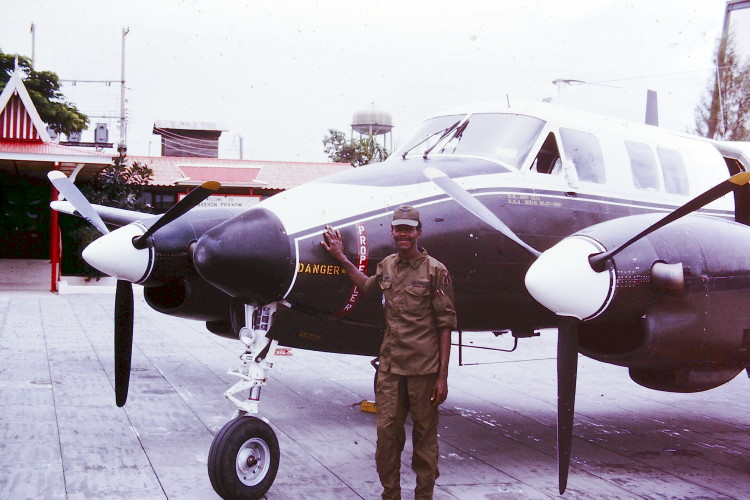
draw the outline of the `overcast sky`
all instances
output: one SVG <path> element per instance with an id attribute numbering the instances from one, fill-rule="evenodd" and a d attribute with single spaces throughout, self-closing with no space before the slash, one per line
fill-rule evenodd
<path id="1" fill-rule="evenodd" d="M 565 105 L 591 108 L 635 120 L 643 120 L 646 88 L 658 91 L 661 125 L 680 131 L 692 129 L 694 110 L 713 73 L 713 59 L 724 16 L 725 0 L 609 0 L 423 1 L 389 0 L 358 2 L 349 0 L 291 1 L 170 0 L 82 1 L 1 0 L 0 51 L 32 56 L 31 23 L 35 24 L 35 67 L 79 83 L 65 82 L 64 93 L 96 122 L 109 122 L 110 140 L 118 140 L 117 119 L 98 116 L 119 115 L 121 30 L 128 26 L 125 54 L 129 153 L 135 155 L 159 154 L 159 138 L 150 134 L 155 120 L 206 121 L 222 125 L 221 156 L 238 158 L 239 137 L 243 138 L 245 159 L 300 161 L 326 161 L 321 142 L 329 127 L 349 132 L 353 113 L 373 105 L 393 115 L 395 144 L 405 141 L 418 124 L 430 115 L 460 104 L 497 99 L 554 99 Z M 573 79 L 588 82 L 557 89 L 552 80 Z M 80 80 L 116 80 L 110 86 Z"/>

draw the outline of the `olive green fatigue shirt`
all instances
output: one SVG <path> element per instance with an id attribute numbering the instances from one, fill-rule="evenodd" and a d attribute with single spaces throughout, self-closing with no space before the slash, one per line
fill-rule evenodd
<path id="1" fill-rule="evenodd" d="M 386 329 L 379 356 L 380 370 L 398 375 L 410 376 L 437 373 L 439 369 L 439 331 L 445 328 L 455 330 L 457 326 L 452 280 L 445 266 L 420 248 L 421 256 L 411 260 L 401 259 L 397 253 L 390 255 L 378 264 L 376 274 L 368 278 L 363 288 L 364 294 L 373 294 L 378 287 L 382 291 L 385 311 Z"/>

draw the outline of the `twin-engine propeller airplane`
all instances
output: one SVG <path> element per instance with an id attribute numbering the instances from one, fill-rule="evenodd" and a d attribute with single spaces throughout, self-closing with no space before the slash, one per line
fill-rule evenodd
<path id="1" fill-rule="evenodd" d="M 417 206 L 424 222 L 423 245 L 452 272 L 461 331 L 511 330 L 516 338 L 530 337 L 537 328 L 558 327 L 558 456 L 560 493 L 566 488 L 571 447 L 578 354 L 627 367 L 634 382 L 656 390 L 679 392 L 703 391 L 724 384 L 750 365 L 750 231 L 749 144 L 716 142 L 670 133 L 653 126 L 623 122 L 543 104 L 512 105 L 493 103 L 459 109 L 433 117 L 387 161 L 330 176 L 272 197 L 245 211 L 193 207 L 220 186 L 206 182 L 161 217 L 90 205 L 63 174 L 52 171 L 50 179 L 68 201 L 53 202 L 54 209 L 85 217 L 105 234 L 84 250 L 84 258 L 96 268 L 118 279 L 115 314 L 116 396 L 118 407 L 126 403 L 133 332 L 132 283 L 143 284 L 145 301 L 159 312 L 204 321 L 211 332 L 244 342 L 243 366 L 234 372 L 241 380 L 225 394 L 238 407 L 234 418 L 215 436 L 208 459 L 209 480 L 224 498 L 259 498 L 271 487 L 279 464 L 279 444 L 269 424 L 254 417 L 278 345 L 338 353 L 376 356 L 385 326 L 380 301 L 363 298 L 319 243 L 326 224 L 341 230 L 349 257 L 365 272 L 373 273 L 378 262 L 393 251 L 389 216 L 401 203 Z M 110 233 L 107 226 L 122 226 Z"/>

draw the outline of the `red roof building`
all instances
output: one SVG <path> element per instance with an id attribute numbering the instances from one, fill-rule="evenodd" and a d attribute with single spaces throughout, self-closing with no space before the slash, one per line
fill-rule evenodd
<path id="1" fill-rule="evenodd" d="M 61 170 L 77 183 L 87 182 L 113 162 L 112 155 L 94 150 L 63 145 L 53 142 L 22 81 L 22 71 L 17 67 L 0 95 L 0 220 L 0 259 L 49 259 L 51 263 L 51 291 L 56 291 L 60 275 L 61 248 L 57 213 L 48 209 L 49 201 L 57 199 L 57 193 L 45 177 L 50 170 Z M 264 198 L 314 179 L 351 168 L 350 164 L 232 160 L 209 157 L 154 157 L 132 156 L 127 161 L 144 163 L 153 170 L 153 178 L 147 190 L 148 201 L 159 212 L 165 211 L 193 188 L 208 180 L 222 183 L 221 191 L 211 197 L 213 205 L 233 197 L 232 206 L 253 204 Z"/>
<path id="2" fill-rule="evenodd" d="M 57 193 L 47 181 L 46 174 L 52 170 L 61 170 L 74 179 L 88 180 L 112 162 L 111 156 L 100 152 L 63 146 L 52 142 L 45 124 L 40 117 L 22 80 L 22 72 L 17 66 L 0 95 L 0 211 L 0 259 L 51 259 L 51 291 L 56 291 L 60 272 L 61 249 L 59 245 L 60 237 L 56 212 L 51 211 L 48 206 L 50 200 L 57 199 Z"/>
<path id="3" fill-rule="evenodd" d="M 13 169 L 16 173 L 34 178 L 42 178 L 46 183 L 46 173 L 53 169 L 64 170 L 69 176 L 75 174 L 77 179 L 88 180 L 106 166 L 112 163 L 111 155 L 96 151 L 60 145 L 52 142 L 45 124 L 40 117 L 22 81 L 22 73 L 17 67 L 0 95 L 0 170 Z"/>

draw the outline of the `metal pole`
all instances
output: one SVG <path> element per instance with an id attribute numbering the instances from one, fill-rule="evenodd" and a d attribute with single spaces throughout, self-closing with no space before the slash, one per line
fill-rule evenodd
<path id="1" fill-rule="evenodd" d="M 118 149 L 120 156 L 124 156 L 127 149 L 127 129 L 125 105 L 125 37 L 129 32 L 129 28 L 123 28 L 122 31 L 121 67 L 121 83 L 120 110 L 120 139 Z"/>
<path id="2" fill-rule="evenodd" d="M 732 11 L 741 9 L 750 8 L 750 0 L 728 0 L 725 9 L 725 13 L 722 32 L 724 37 L 728 32 L 730 21 L 730 15 Z"/>
<path id="3" fill-rule="evenodd" d="M 50 292 L 54 293 L 58 292 L 58 282 L 60 278 L 61 256 L 61 252 L 60 229 L 58 223 L 58 212 L 50 208 L 50 251 L 51 273 Z M 51 193 L 50 200 L 54 201 L 58 200 L 58 191 L 51 185 Z M 53 169 L 59 171 L 59 163 L 55 162 Z"/>
<path id="4" fill-rule="evenodd" d="M 34 68 L 35 60 L 35 24 L 32 22 L 30 29 L 31 36 L 32 38 L 31 43 L 32 41 L 31 61 L 31 65 L 32 69 Z"/>
<path id="5" fill-rule="evenodd" d="M 459 348 L 459 353 L 458 351 L 459 357 L 459 366 L 463 366 L 463 355 L 462 350 L 463 346 L 462 337 L 462 330 L 458 330 Z"/>

